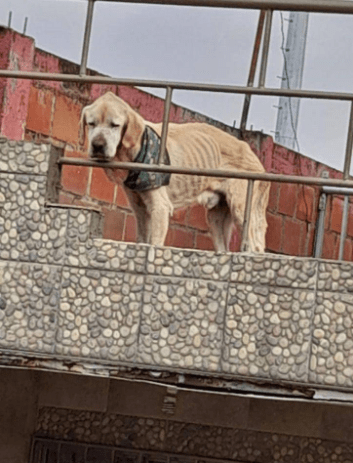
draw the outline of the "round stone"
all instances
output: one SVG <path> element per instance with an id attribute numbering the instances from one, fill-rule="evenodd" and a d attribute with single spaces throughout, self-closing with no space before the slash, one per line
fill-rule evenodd
<path id="1" fill-rule="evenodd" d="M 334 305 L 334 311 L 339 314 L 343 313 L 345 310 L 345 305 L 340 301 L 336 301 Z"/>
<path id="2" fill-rule="evenodd" d="M 161 349 L 161 353 L 162 357 L 166 358 L 170 356 L 170 348 L 167 346 L 166 346 Z"/>
<path id="3" fill-rule="evenodd" d="M 273 324 L 279 324 L 280 322 L 280 320 L 277 314 L 276 313 L 272 315 L 270 319 L 270 322 Z"/>
<path id="4" fill-rule="evenodd" d="M 110 297 L 105 296 L 107 297 L 104 297 L 101 303 L 103 307 L 109 307 L 111 306 L 111 302 L 109 298 Z"/>
<path id="5" fill-rule="evenodd" d="M 257 297 L 254 293 L 250 293 L 249 295 L 248 293 L 247 300 L 250 305 L 254 305 L 257 301 Z"/>
<path id="6" fill-rule="evenodd" d="M 325 332 L 321 329 L 315 329 L 313 333 L 314 336 L 319 339 L 324 338 L 325 334 Z"/>
<path id="7" fill-rule="evenodd" d="M 90 285 L 90 281 L 87 277 L 83 276 L 80 279 L 80 284 L 82 288 L 86 288 Z"/>

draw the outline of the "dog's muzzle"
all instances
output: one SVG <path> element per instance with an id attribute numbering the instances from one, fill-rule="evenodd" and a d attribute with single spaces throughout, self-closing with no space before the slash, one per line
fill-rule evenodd
<path id="1" fill-rule="evenodd" d="M 107 158 L 106 152 L 107 144 L 107 143 L 104 137 L 100 136 L 97 137 L 93 139 L 91 144 L 92 148 L 91 157 L 94 158 L 102 160 L 106 160 Z"/>

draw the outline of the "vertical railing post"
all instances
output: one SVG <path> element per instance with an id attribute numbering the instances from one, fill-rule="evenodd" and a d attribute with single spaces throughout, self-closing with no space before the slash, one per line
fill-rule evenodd
<path id="1" fill-rule="evenodd" d="M 343 175 L 343 179 L 346 180 L 349 178 L 351 164 L 353 144 L 353 100 L 351 103 L 350 116 L 348 128 L 345 157 Z M 348 219 L 349 205 L 349 197 L 347 194 L 344 199 L 344 203 L 342 220 L 341 229 L 340 239 L 339 254 L 338 259 L 343 261 L 344 247 L 345 239 L 346 239 Z"/>
<path id="2" fill-rule="evenodd" d="M 273 10 L 266 10 L 266 20 L 264 36 L 262 56 L 259 79 L 259 88 L 263 88 L 265 84 L 266 75 L 268 60 L 271 32 L 272 22 Z"/>
<path id="3" fill-rule="evenodd" d="M 164 111 L 162 128 L 161 139 L 160 151 L 159 152 L 157 162 L 159 164 L 164 161 L 164 156 L 166 148 L 166 142 L 168 130 L 169 119 L 171 104 L 172 97 L 172 93 L 173 89 L 172 88 L 168 86 L 166 90 L 166 96 L 164 106 Z"/>
<path id="4" fill-rule="evenodd" d="M 248 87 L 253 87 L 255 78 L 258 59 L 260 48 L 263 30 L 264 23 L 266 12 L 265 10 L 261 10 L 259 14 L 258 24 L 255 39 L 253 48 L 253 52 L 251 62 L 247 84 Z M 245 132 L 250 105 L 251 95 L 245 95 L 242 114 L 241 119 L 240 129 L 242 134 Z"/>
<path id="5" fill-rule="evenodd" d="M 315 258 L 320 258 L 322 254 L 323 241 L 324 235 L 324 230 L 326 210 L 327 198 L 327 194 L 321 191 L 319 202 L 319 215 L 317 225 L 317 229 L 315 238 L 314 255 Z M 326 179 L 330 177 L 328 171 L 323 171 L 321 176 Z"/>
<path id="6" fill-rule="evenodd" d="M 254 180 L 249 180 L 248 182 L 246 199 L 244 217 L 242 237 L 241 248 L 241 252 L 247 252 L 249 249 L 249 231 L 250 225 L 251 209 L 253 193 L 254 184 Z"/>
<path id="7" fill-rule="evenodd" d="M 95 0 L 88 0 L 85 29 L 84 34 L 84 38 L 82 50 L 80 70 L 80 75 L 86 75 L 87 65 L 88 55 L 90 40 L 91 32 L 92 28 L 93 14 Z"/>

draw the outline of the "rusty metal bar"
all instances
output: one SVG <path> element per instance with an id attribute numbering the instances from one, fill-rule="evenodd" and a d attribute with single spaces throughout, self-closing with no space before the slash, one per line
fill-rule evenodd
<path id="1" fill-rule="evenodd" d="M 65 74 L 4 70 L 0 70 L 0 77 L 49 81 L 75 82 L 122 85 L 157 88 L 167 88 L 168 86 L 176 90 L 209 91 L 213 92 L 245 94 L 267 96 L 279 96 L 318 99 L 336 100 L 345 101 L 352 101 L 353 97 L 353 93 L 333 92 L 293 89 L 271 88 L 264 88 L 241 86 L 234 86 L 218 84 L 191 83 L 179 82 L 129 79 L 100 76 L 80 76 L 76 74 Z"/>
<path id="2" fill-rule="evenodd" d="M 166 142 L 168 129 L 170 109 L 171 107 L 172 93 L 173 89 L 171 87 L 167 87 L 166 92 L 166 96 L 164 104 L 164 111 L 162 127 L 161 140 L 160 150 L 158 154 L 157 164 L 160 165 L 161 161 L 163 162 L 166 148 Z"/>
<path id="3" fill-rule="evenodd" d="M 266 19 L 264 37 L 262 55 L 260 70 L 259 81 L 259 87 L 262 88 L 265 86 L 266 73 L 267 69 L 269 50 L 271 33 L 273 10 L 266 10 Z"/>
<path id="4" fill-rule="evenodd" d="M 328 186 L 348 188 L 353 188 L 353 180 L 332 179 L 328 179 L 316 177 L 307 177 L 266 173 L 242 172 L 238 172 L 226 170 L 189 168 L 177 166 L 151 165 L 147 165 L 142 163 L 126 162 L 100 162 L 78 158 L 61 158 L 57 163 L 61 165 L 69 165 L 119 169 L 125 170 L 158 172 L 175 173 L 186 175 L 207 176 L 212 177 L 257 180 L 274 181 L 284 183 L 305 184 L 309 185 Z"/>
<path id="5" fill-rule="evenodd" d="M 229 8 L 254 9 L 268 9 L 288 11 L 300 11 L 328 13 L 349 14 L 353 14 L 353 3 L 343 0 L 264 0 L 98 0 L 101 1 L 148 4 L 157 4 L 183 6 L 201 6 L 206 7 Z"/>
<path id="6" fill-rule="evenodd" d="M 253 87 L 256 73 L 256 70 L 263 31 L 264 22 L 266 13 L 264 10 L 260 10 L 257 28 L 255 38 L 251 62 L 247 84 L 248 87 Z M 244 101 L 240 127 L 241 133 L 245 132 L 250 105 L 251 95 L 246 95 Z"/>
<path id="7" fill-rule="evenodd" d="M 353 196 L 353 190 L 349 189 L 342 188 L 328 187 L 324 187 L 326 186 L 322 187 L 322 192 L 327 193 L 325 194 L 344 195 Z"/>
<path id="8" fill-rule="evenodd" d="M 327 194 L 326 189 L 333 187 L 323 185 L 319 200 L 319 213 L 318 217 L 315 237 L 314 252 L 314 257 L 320 258 L 322 253 L 323 240 L 324 236 L 324 230 L 326 210 L 327 198 Z M 325 170 L 320 174 L 323 180 L 329 179 L 329 172 Z"/>
<path id="9" fill-rule="evenodd" d="M 80 70 L 80 75 L 82 76 L 86 74 L 87 66 L 88 55 L 90 40 L 91 32 L 92 28 L 93 14 L 95 0 L 88 0 L 85 29 L 84 34 L 84 38 L 82 52 Z"/>
<path id="10" fill-rule="evenodd" d="M 243 228 L 242 233 L 241 252 L 245 252 L 249 251 L 249 235 L 250 221 L 251 209 L 253 193 L 254 184 L 254 180 L 249 180 L 248 182 L 246 199 L 244 217 Z"/>
<path id="11" fill-rule="evenodd" d="M 326 211 L 327 198 L 327 194 L 325 193 L 321 193 L 319 203 L 319 215 L 317 225 L 317 230 L 315 238 L 314 255 L 315 258 L 321 258 L 323 244 L 324 232 L 324 227 Z"/>
<path id="12" fill-rule="evenodd" d="M 351 166 L 351 162 L 353 145 L 353 99 L 351 103 L 350 113 L 350 117 L 348 127 L 348 132 L 347 136 L 345 157 L 344 164 L 343 176 L 344 180 L 348 180 Z M 339 252 L 339 260 L 343 260 L 344 248 L 345 239 L 346 239 L 348 221 L 349 197 L 345 194 L 343 212 L 341 227 L 340 239 Z"/>
<path id="13" fill-rule="evenodd" d="M 348 220 L 349 200 L 349 196 L 345 196 L 344 201 L 343 213 L 342 220 L 341 229 L 340 240 L 339 251 L 339 255 L 338 259 L 343 261 L 344 247 L 346 237 Z"/>
<path id="14" fill-rule="evenodd" d="M 353 100 L 351 101 L 350 116 L 348 130 L 346 146 L 346 151 L 345 155 L 344 168 L 343 173 L 344 179 L 348 179 L 350 171 L 352 154 L 353 144 Z"/>

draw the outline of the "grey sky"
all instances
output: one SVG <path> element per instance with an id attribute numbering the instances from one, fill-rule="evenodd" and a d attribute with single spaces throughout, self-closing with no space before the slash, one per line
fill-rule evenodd
<path id="1" fill-rule="evenodd" d="M 119 77 L 173 80 L 241 85 L 246 83 L 258 15 L 258 11 L 142 5 L 107 2 L 96 2 L 89 62 L 89 66 L 103 73 Z M 27 34 L 35 38 L 36 46 L 76 62 L 80 61 L 81 50 L 87 3 L 82 0 L 0 0 L 0 24 L 6 25 L 9 11 L 13 11 L 12 28 L 22 31 L 25 16 L 29 17 Z M 302 88 L 353 92 L 353 58 L 352 54 L 353 16 L 311 14 L 309 20 L 308 39 Z M 315 100 L 302 100 L 299 120 L 298 137 L 302 154 L 342 169 L 348 123 L 349 103 Z M 243 96 L 181 91 L 174 93 L 173 101 L 232 125 L 234 120 L 239 125 Z M 270 133 L 275 129 L 277 98 L 257 97 L 252 100 L 249 123 L 255 129 Z M 279 14 L 275 12 L 266 86 L 279 87 L 282 70 L 281 35 Z"/>

